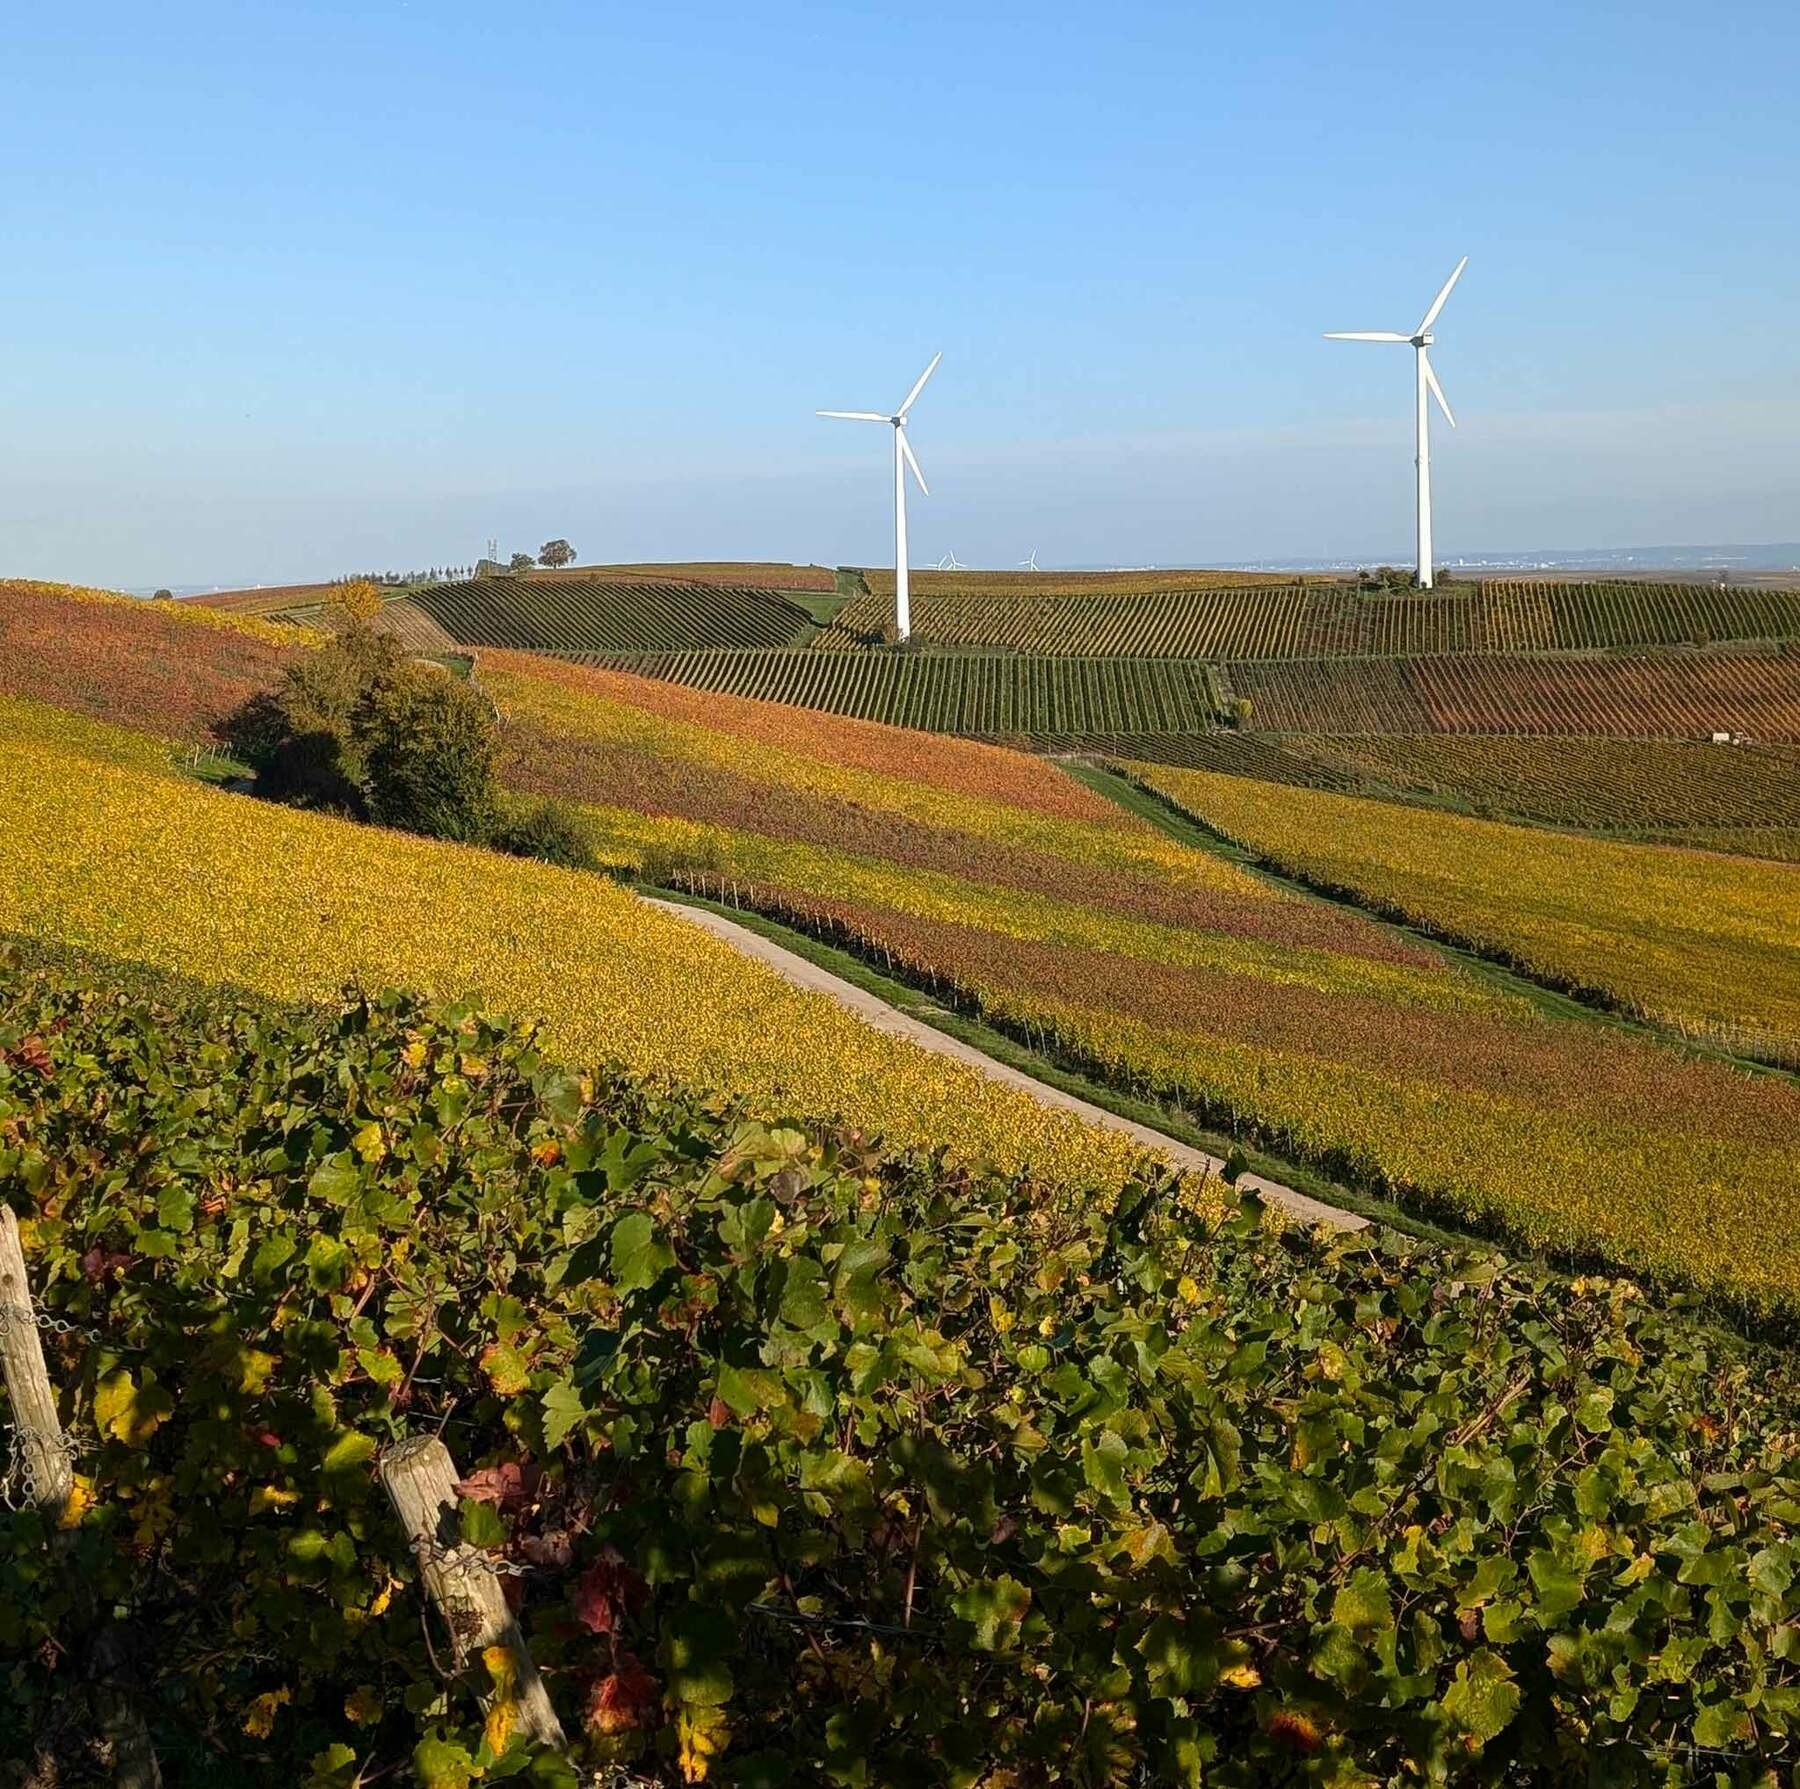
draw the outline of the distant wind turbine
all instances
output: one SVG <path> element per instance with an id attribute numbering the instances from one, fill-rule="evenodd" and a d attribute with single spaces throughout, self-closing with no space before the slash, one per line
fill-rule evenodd
<path id="1" fill-rule="evenodd" d="M 941 557 L 932 568 L 941 571 L 952 571 L 967 569 L 966 565 L 958 559 L 953 550 Z"/>
<path id="2" fill-rule="evenodd" d="M 910 637 L 909 573 L 906 522 L 905 470 L 909 465 L 924 495 L 930 492 L 906 435 L 906 417 L 942 358 L 941 352 L 935 355 L 895 414 L 822 410 L 816 414 L 830 418 L 885 423 L 894 429 L 895 526 L 896 536 L 896 632 L 902 644 Z"/>
<path id="3" fill-rule="evenodd" d="M 1409 335 L 1391 331 L 1327 332 L 1327 339 L 1412 345 L 1416 352 L 1417 575 L 1420 588 L 1432 588 L 1434 579 L 1427 392 L 1435 399 L 1452 428 L 1457 424 L 1429 361 L 1428 350 L 1435 340 L 1430 331 L 1467 264 L 1468 256 L 1463 257 L 1440 290 L 1416 330 Z"/>
<path id="4" fill-rule="evenodd" d="M 1018 562 L 1020 567 L 1035 572 L 1039 570 L 1036 560 L 1035 547 L 1026 561 Z"/>

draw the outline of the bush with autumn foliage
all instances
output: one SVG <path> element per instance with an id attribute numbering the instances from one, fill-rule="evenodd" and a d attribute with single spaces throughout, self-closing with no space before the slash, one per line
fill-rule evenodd
<path id="1" fill-rule="evenodd" d="M 999 1785 L 1760 1782 L 1800 1760 L 1800 1597 L 1794 1388 L 1781 1367 L 1649 1304 L 1623 1281 L 1575 1280 L 1388 1235 L 1310 1236 L 1151 1178 L 1097 1207 L 1053 1199 L 1028 1177 L 992 1178 L 546 1059 L 533 1035 L 463 1008 L 357 995 L 326 1013 L 234 1006 L 14 954 L 0 977 L 0 1194 L 20 1213 L 81 1478 L 60 1534 L 31 1512 L 0 1511 L 0 1757 L 55 1756 L 86 1683 L 79 1576 L 117 1618 L 167 1779 L 185 1783 L 570 1782 L 617 1762 L 653 1783 Z M 451 1639 L 421 1614 L 417 1566 L 373 1478 L 381 1447 L 440 1431 L 463 1473 L 459 1537 L 499 1565 L 574 1749 L 532 1757 L 519 1738 L 505 1653 L 454 1672 Z"/>

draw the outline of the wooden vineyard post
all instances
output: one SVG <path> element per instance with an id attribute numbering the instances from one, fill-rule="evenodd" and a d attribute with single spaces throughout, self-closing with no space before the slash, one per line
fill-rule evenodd
<path id="1" fill-rule="evenodd" d="M 379 1466 L 380 1478 L 419 1562 L 424 1585 L 452 1636 L 458 1665 L 495 1644 L 507 1647 L 515 1660 L 519 1732 L 564 1751 L 568 1742 L 492 1567 L 477 1549 L 463 1547 L 456 1538 L 457 1474 L 447 1449 L 436 1437 L 419 1437 L 386 1451 Z"/>
<path id="2" fill-rule="evenodd" d="M 29 1500 L 53 1521 L 61 1516 L 73 1488 L 73 1468 L 59 1419 L 37 1329 L 16 1216 L 9 1207 L 0 1207 L 0 1360 L 12 1412 L 17 1454 Z"/>
<path id="3" fill-rule="evenodd" d="M 62 1431 L 42 1350 L 16 1217 L 10 1208 L 0 1206 L 0 1355 L 27 1497 L 53 1523 L 62 1517 L 74 1488 L 72 1456 Z M 112 1752 L 114 1782 L 122 1789 L 161 1789 L 160 1769 L 142 1712 L 121 1679 L 126 1675 L 122 1634 L 115 1627 L 103 1626 L 93 1642 L 91 1700 L 101 1735 Z M 84 1625 L 91 1625 L 97 1616 L 93 1587 L 85 1578 L 74 1579 L 75 1604 Z"/>

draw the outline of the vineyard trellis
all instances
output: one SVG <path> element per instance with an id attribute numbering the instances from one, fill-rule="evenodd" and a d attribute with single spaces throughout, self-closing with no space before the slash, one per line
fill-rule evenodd
<path id="1" fill-rule="evenodd" d="M 1351 734 L 1463 733 L 1481 735 L 1583 735 L 1642 739 L 1703 740 L 1722 730 L 1769 742 L 1800 742 L 1800 652 L 1773 648 L 1756 650 L 1529 656 L 1451 655 L 1411 658 L 1275 662 L 1237 661 L 1221 667 L 1225 697 L 1248 696 L 1258 731 Z"/>
<path id="2" fill-rule="evenodd" d="M 1800 636 L 1800 591 L 1723 589 L 1709 584 L 1495 582 L 1417 594 L 1365 593 L 1340 585 L 1159 588 L 1089 595 L 917 593 L 913 615 L 915 634 L 937 645 L 1061 655 L 1291 660 L 1565 651 L 1784 639 Z M 809 642 L 814 651 L 866 651 L 880 644 L 891 619 L 890 601 L 878 594 L 854 599 Z"/>
<path id="3" fill-rule="evenodd" d="M 686 647 L 777 647 L 801 639 L 814 624 L 806 611 L 770 590 L 699 582 L 623 581 L 573 575 L 553 578 L 495 577 L 427 587 L 412 593 L 409 600 L 458 643 L 563 652 L 626 652 Z"/>
<path id="4" fill-rule="evenodd" d="M 1132 730 L 1186 732 L 1218 725 L 1221 694 L 1212 668 L 1197 660 L 1051 657 L 966 653 L 850 654 L 750 650 L 635 655 L 563 654 L 572 660 L 726 694 L 759 698 L 908 727 L 979 737 L 1008 738 L 1036 733 Z"/>

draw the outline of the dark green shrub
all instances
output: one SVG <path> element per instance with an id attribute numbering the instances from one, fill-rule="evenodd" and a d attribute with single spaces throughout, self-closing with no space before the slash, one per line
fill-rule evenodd
<path id="1" fill-rule="evenodd" d="M 554 797 L 530 801 L 505 800 L 490 842 L 497 849 L 513 855 L 535 859 L 568 868 L 593 869 L 598 863 L 585 829 L 572 805 Z"/>
<path id="2" fill-rule="evenodd" d="M 490 702 L 468 684 L 436 666 L 405 664 L 373 681 L 357 710 L 356 731 L 363 758 L 367 817 L 377 823 L 431 837 L 476 844 L 489 842 L 496 823 L 495 730 Z"/>
<path id="3" fill-rule="evenodd" d="M 294 805 L 325 810 L 431 836 L 469 843 L 488 843 L 499 814 L 494 772 L 496 737 L 492 705 L 461 676 L 439 666 L 412 660 L 399 641 L 352 616 L 331 640 L 290 668 L 279 690 L 254 694 L 214 729 L 222 744 L 254 770 L 258 794 Z"/>
<path id="4" fill-rule="evenodd" d="M 322 647 L 289 667 L 279 691 L 255 693 L 214 729 L 222 744 L 254 769 L 258 794 L 295 805 L 367 819 L 370 809 L 366 762 L 366 701 L 376 684 L 407 670 L 406 652 L 396 639 L 353 621 Z"/>

